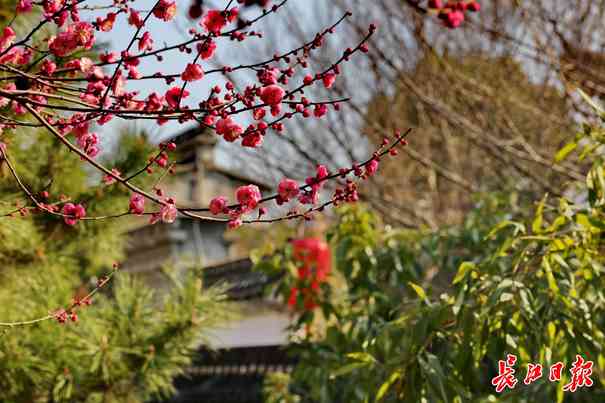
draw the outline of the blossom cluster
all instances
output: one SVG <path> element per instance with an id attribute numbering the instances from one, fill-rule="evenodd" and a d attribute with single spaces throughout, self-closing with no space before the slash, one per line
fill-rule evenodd
<path id="1" fill-rule="evenodd" d="M 470 1 L 449 1 L 445 2 L 442 0 L 429 0 L 428 5 L 429 9 L 436 10 L 438 13 L 438 17 L 443 20 L 444 24 L 449 28 L 458 28 L 464 21 L 466 12 L 476 12 L 480 11 L 481 7 L 480 3 L 474 0 Z"/>
<path id="2" fill-rule="evenodd" d="M 302 184 L 291 178 L 284 178 L 278 183 L 276 195 L 263 198 L 257 185 L 248 185 L 239 187 L 234 194 L 238 204 L 228 205 L 228 198 L 224 196 L 216 196 L 210 203 L 208 211 L 214 215 L 229 215 L 229 228 L 237 228 L 244 222 L 242 216 L 256 209 L 260 204 L 274 201 L 278 207 L 288 203 L 297 203 L 302 206 L 306 205 L 310 206 L 306 212 L 301 213 L 295 208 L 291 210 L 286 217 L 299 217 L 309 220 L 314 212 L 321 211 L 325 206 L 358 201 L 359 197 L 357 185 L 353 180 L 347 178 L 350 174 L 361 179 L 368 179 L 377 172 L 381 158 L 386 155 L 397 156 L 397 144 L 407 144 L 404 134 L 397 130 L 394 135 L 395 140 L 392 144 L 388 138 L 384 139 L 379 149 L 368 160 L 361 164 L 355 163 L 350 168 L 342 168 L 332 174 L 325 165 L 317 165 L 315 175 L 307 177 Z M 319 193 L 328 181 L 334 179 L 342 180 L 336 187 L 332 195 L 326 202 L 319 204 Z M 259 208 L 258 213 L 259 218 L 267 212 L 266 208 Z M 268 218 L 267 223 L 275 220 Z"/>
<path id="3" fill-rule="evenodd" d="M 214 58 L 220 43 L 227 39 L 235 46 L 252 38 L 263 38 L 262 32 L 252 28 L 258 21 L 277 14 L 289 1 L 242 0 L 229 3 L 225 9 L 204 9 L 201 2 L 193 2 L 188 15 L 196 21 L 182 42 L 157 46 L 162 42 L 148 29 L 150 20 L 172 22 L 179 11 L 178 1 L 157 0 L 151 9 L 140 9 L 137 1 L 115 1 L 108 7 L 88 7 L 87 1 L 55 0 L 37 2 L 22 0 L 17 3 L 16 16 L 36 12 L 41 16 L 40 24 L 29 34 L 20 39 L 10 25 L 3 28 L 0 35 L 0 66 L 11 75 L 0 78 L 0 133 L 3 137 L 3 157 L 31 205 L 19 207 L 16 211 L 23 215 L 30 211 L 47 213 L 58 217 L 71 227 L 82 221 L 129 215 L 148 215 L 150 223 L 175 221 L 179 215 L 202 220 L 223 220 L 233 229 L 246 222 L 272 222 L 278 219 L 309 218 L 324 207 L 358 200 L 357 186 L 349 174 L 365 180 L 376 172 L 382 155 L 396 153 L 395 146 L 404 140 L 397 136 L 392 146 L 383 145 L 368 161 L 332 172 L 324 165 L 317 166 L 314 175 L 300 181 L 284 177 L 278 184 L 276 194 L 264 197 L 257 185 L 249 184 L 235 190 L 235 204 L 229 204 L 226 196 L 218 196 L 206 207 L 184 207 L 157 185 L 150 191 L 135 185 L 132 179 L 158 170 L 173 174 L 175 163 L 169 154 L 176 149 L 175 143 L 161 144 L 156 155 L 150 156 L 147 165 L 132 173 L 125 173 L 100 161 L 103 126 L 113 119 L 155 121 L 159 126 L 169 122 L 196 123 L 227 142 L 238 142 L 242 147 L 261 148 L 267 135 L 284 135 L 285 121 L 296 117 L 321 119 L 333 111 L 338 113 L 347 99 L 313 100 L 307 95 L 311 87 L 320 86 L 327 90 L 337 88 L 344 64 L 356 55 L 369 52 L 369 41 L 378 28 L 372 23 L 360 41 L 343 50 L 332 62 L 315 67 L 309 57 L 322 48 L 341 23 L 349 17 L 349 12 L 298 47 L 253 64 L 229 65 L 211 69 L 208 62 Z M 130 193 L 130 199 L 121 212 L 101 217 L 88 216 L 85 203 L 65 196 L 54 202 L 48 202 L 49 196 L 29 188 L 21 181 L 10 159 L 10 131 L 23 125 L 40 127 L 101 174 L 103 186 L 124 186 Z M 125 49 L 92 54 L 93 45 L 103 39 L 100 35 L 113 30 L 119 20 L 129 25 L 132 35 Z M 207 80 L 239 70 L 250 71 L 248 82 L 237 86 L 228 79 L 223 85 L 214 85 L 204 97 L 187 89 L 189 83 Z M 155 71 L 143 67 L 142 59 L 162 61 L 166 54 L 182 54 L 182 70 L 174 72 Z M 268 218 L 266 203 L 272 201 L 279 207 L 289 202 L 293 206 L 286 216 Z M 152 84 L 146 94 L 131 89 L 131 83 L 145 80 L 151 83 L 160 82 L 168 85 L 165 91 Z M 320 194 L 328 181 L 333 181 L 333 194 L 322 204 Z M 45 27 L 56 34 L 44 37 L 40 30 Z M 245 216 L 256 213 L 256 218 Z"/>

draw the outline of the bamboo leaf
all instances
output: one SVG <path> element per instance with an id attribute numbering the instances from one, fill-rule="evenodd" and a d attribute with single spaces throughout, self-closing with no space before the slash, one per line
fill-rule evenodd
<path id="1" fill-rule="evenodd" d="M 560 149 L 556 154 L 554 159 L 557 163 L 562 161 L 563 160 L 573 151 L 577 148 L 577 143 L 575 142 L 570 142 Z"/>
<path id="2" fill-rule="evenodd" d="M 334 371 L 330 374 L 330 378 L 335 378 L 340 376 L 345 375 L 357 369 L 359 369 L 368 366 L 368 363 L 364 362 L 354 362 L 356 363 L 351 363 L 344 366 Z"/>
<path id="3" fill-rule="evenodd" d="M 459 267 L 458 271 L 456 275 L 453 280 L 452 284 L 456 284 L 463 280 L 468 272 L 476 269 L 476 265 L 474 263 L 470 262 L 463 262 Z"/>
<path id="4" fill-rule="evenodd" d="M 375 358 L 371 355 L 367 353 L 361 352 L 357 352 L 355 353 L 351 353 L 347 354 L 347 357 L 354 360 L 366 363 L 372 363 L 376 362 Z"/>
<path id="5" fill-rule="evenodd" d="M 396 381 L 400 379 L 402 375 L 400 371 L 399 370 L 394 372 L 389 376 L 389 377 L 380 387 L 377 393 L 375 400 L 377 402 L 381 401 L 384 397 L 390 388 Z"/>
<path id="6" fill-rule="evenodd" d="M 425 301 L 427 300 L 427 296 L 423 288 L 420 286 L 412 282 L 408 282 L 408 285 L 413 289 L 420 299 L 424 300 Z"/>

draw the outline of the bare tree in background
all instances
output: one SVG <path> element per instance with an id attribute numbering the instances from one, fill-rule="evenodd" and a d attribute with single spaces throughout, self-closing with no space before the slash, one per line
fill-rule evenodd
<path id="1" fill-rule="evenodd" d="M 336 0 L 327 4 L 317 3 L 304 24 L 296 11 L 292 11 L 285 26 L 274 27 L 272 41 L 285 45 L 291 40 L 309 39 L 315 24 L 328 24 L 348 9 L 354 13 L 355 25 L 343 28 L 332 40 L 334 52 L 359 38 L 366 23 L 376 22 L 385 34 L 370 47 L 370 58 L 339 76 L 335 86 L 341 95 L 357 94 L 346 107 L 346 113 L 329 113 L 321 120 L 301 120 L 290 123 L 292 136 L 274 140 L 280 147 L 271 147 L 272 153 L 248 153 L 261 164 L 247 164 L 247 168 L 270 177 L 276 166 L 284 174 L 293 175 L 320 162 L 334 167 L 367 155 L 379 138 L 375 133 L 403 124 L 419 127 L 410 140 L 414 146 L 404 150 L 413 161 L 390 163 L 373 181 L 366 183 L 362 197 L 384 215 L 386 221 L 401 225 L 433 227 L 458 221 L 472 205 L 471 194 L 481 191 L 505 190 L 527 195 L 551 192 L 562 182 L 581 177 L 582 167 L 575 162 L 555 163 L 552 155 L 564 140 L 574 136 L 575 121 L 582 111 L 575 89 L 579 86 L 592 96 L 605 96 L 605 29 L 604 25 L 605 1 L 526 1 L 498 0 L 481 2 L 482 12 L 467 19 L 458 30 L 447 30 L 437 16 L 428 19 L 425 11 L 408 0 Z M 330 57 L 327 51 L 312 62 L 322 64 Z"/>

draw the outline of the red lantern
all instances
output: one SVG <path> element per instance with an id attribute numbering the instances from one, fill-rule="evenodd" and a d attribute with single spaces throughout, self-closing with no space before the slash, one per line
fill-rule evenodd
<path id="1" fill-rule="evenodd" d="M 317 300 L 320 290 L 320 284 L 326 281 L 331 269 L 331 254 L 327 243 L 317 238 L 306 238 L 292 241 L 293 249 L 293 257 L 295 261 L 299 263 L 298 270 L 298 285 L 291 288 L 288 301 L 288 305 L 292 307 L 296 306 L 299 294 L 303 296 L 305 310 L 311 310 L 317 307 Z"/>
<path id="2" fill-rule="evenodd" d="M 324 282 L 331 270 L 331 254 L 327 243 L 317 238 L 305 238 L 292 241 L 293 249 L 293 255 L 294 259 L 300 262 L 299 271 L 299 277 L 302 279 L 312 278 L 320 282 Z"/>

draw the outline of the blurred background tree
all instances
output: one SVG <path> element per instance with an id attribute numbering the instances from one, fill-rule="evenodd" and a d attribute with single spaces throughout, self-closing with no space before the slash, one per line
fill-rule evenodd
<path id="1" fill-rule="evenodd" d="M 293 135 L 268 139 L 267 147 L 280 152 L 259 153 L 247 150 L 245 166 L 270 180 L 283 174 L 299 177 L 319 162 L 335 168 L 341 164 L 364 159 L 377 141 L 397 123 L 419 128 L 409 138 L 414 147 L 405 150 L 409 159 L 398 160 L 362 188 L 362 198 L 378 211 L 387 223 L 412 227 L 424 226 L 435 229 L 442 224 L 460 223 L 470 208 L 469 194 L 496 188 L 520 191 L 520 196 L 564 189 L 558 184 L 583 177 L 587 167 L 575 160 L 553 161 L 553 150 L 572 137 L 579 121 L 593 118 L 574 90 L 579 85 L 592 95 L 601 95 L 605 76 L 601 69 L 604 51 L 602 18 L 605 12 L 605 1 L 578 0 L 570 2 L 498 0 L 481 2 L 481 12 L 467 15 L 466 21 L 456 30 L 448 30 L 434 13 L 422 14 L 408 0 L 390 1 L 336 0 L 327 5 L 317 1 L 314 17 L 306 24 L 299 24 L 299 15 L 309 12 L 307 4 L 285 10 L 289 14 L 284 23 L 267 29 L 266 35 L 273 35 L 285 45 L 311 39 L 315 26 L 335 21 L 347 10 L 353 11 L 353 24 L 339 27 L 329 40 L 336 56 L 342 42 L 353 42 L 363 34 L 363 27 L 374 21 L 382 33 L 370 44 L 369 59 L 347 68 L 338 78 L 332 90 L 345 97 L 356 94 L 344 107 L 345 113 L 329 113 L 320 121 L 313 119 L 287 122 Z M 330 53 L 312 55 L 315 63 L 329 63 Z M 321 99 L 328 94 L 320 89 L 308 96 Z M 269 54 L 269 49 L 255 48 L 251 52 Z M 394 197 L 395 189 L 402 190 L 403 197 Z M 393 179 L 394 172 L 401 174 L 401 178 Z M 259 164 L 252 165 L 249 158 L 255 159 Z"/>
<path id="2" fill-rule="evenodd" d="M 411 140 L 415 146 L 403 150 L 412 161 L 385 161 L 382 172 L 367 188 L 368 198 L 373 208 L 382 213 L 389 222 L 395 222 L 401 206 L 408 206 L 422 223 L 436 229 L 440 224 L 459 223 L 472 205 L 472 193 L 511 189 L 530 201 L 545 192 L 556 193 L 563 182 L 582 177 L 575 164 L 555 165 L 551 157 L 573 130 L 568 105 L 557 90 L 552 87 L 532 83 L 518 62 L 509 57 L 489 57 L 476 54 L 453 57 L 427 53 L 410 72 L 398 75 L 393 95 L 377 94 L 368 106 L 365 131 L 373 144 L 382 141 L 381 133 L 400 127 L 417 127 L 422 128 Z M 541 110 L 548 110 L 550 114 L 542 114 Z"/>

